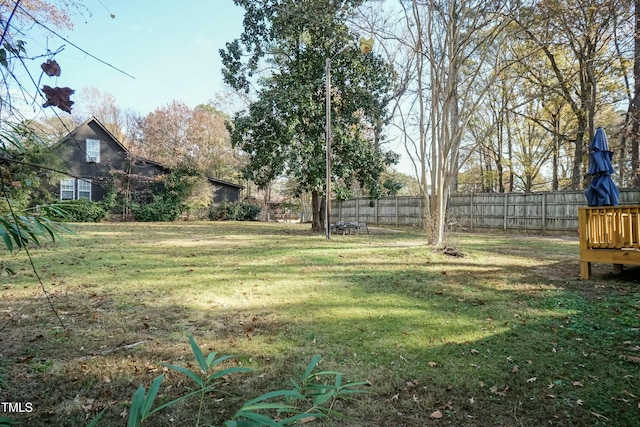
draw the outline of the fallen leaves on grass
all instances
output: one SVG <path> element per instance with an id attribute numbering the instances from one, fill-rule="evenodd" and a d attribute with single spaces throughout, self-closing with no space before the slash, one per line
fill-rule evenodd
<path id="1" fill-rule="evenodd" d="M 509 390 L 509 386 L 505 386 L 500 392 L 497 386 L 494 386 L 490 388 L 490 392 L 491 392 L 494 394 L 501 396 L 506 396 L 506 392 Z"/>
<path id="2" fill-rule="evenodd" d="M 441 419 L 443 416 L 442 412 L 440 410 L 436 410 L 430 414 L 430 418 L 435 419 Z"/>
<path id="3" fill-rule="evenodd" d="M 640 357 L 636 356 L 626 355 L 622 354 L 624 355 L 620 355 L 619 357 L 624 360 L 633 363 L 640 363 Z"/>
<path id="4" fill-rule="evenodd" d="M 601 419 L 608 421 L 610 420 L 605 416 L 592 411 L 590 413 L 596 417 L 596 418 Z"/>

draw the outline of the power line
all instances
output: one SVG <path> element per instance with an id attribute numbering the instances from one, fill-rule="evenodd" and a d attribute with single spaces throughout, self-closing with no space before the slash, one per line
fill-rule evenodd
<path id="1" fill-rule="evenodd" d="M 110 63 L 103 60 L 94 55 L 78 46 L 47 26 L 41 22 L 22 7 L 18 5 L 19 1 L 18 0 L 16 4 L 23 13 L 35 22 L 35 23 L 53 34 L 80 51 L 85 54 L 103 64 L 135 80 L 135 77 L 128 73 L 118 68 Z"/>

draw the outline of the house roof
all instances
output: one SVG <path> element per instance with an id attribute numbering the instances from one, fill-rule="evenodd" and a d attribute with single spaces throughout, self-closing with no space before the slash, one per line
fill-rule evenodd
<path id="1" fill-rule="evenodd" d="M 61 139 L 59 143 L 68 139 L 82 127 L 87 125 L 93 121 L 115 142 L 122 151 L 128 154 L 131 154 L 129 150 L 95 117 L 91 116 Z M 206 177 L 211 183 L 234 187 L 241 189 L 244 188 L 243 186 L 227 181 L 212 177 Z M 171 168 L 158 162 L 138 156 L 134 156 L 135 159 L 145 163 L 148 163 L 165 169 L 170 170 Z"/>
<path id="2" fill-rule="evenodd" d="M 241 185 L 240 185 L 227 181 L 215 178 L 209 177 L 206 178 L 212 183 L 215 184 L 220 184 L 228 186 L 235 187 L 241 189 L 245 187 Z"/>
<path id="3" fill-rule="evenodd" d="M 77 126 L 60 140 L 56 145 L 57 145 L 66 140 L 72 137 L 72 135 L 76 133 L 79 129 L 93 121 L 106 133 L 111 137 L 111 138 L 124 152 L 129 153 L 129 152 L 123 144 L 96 118 L 92 116 Z"/>

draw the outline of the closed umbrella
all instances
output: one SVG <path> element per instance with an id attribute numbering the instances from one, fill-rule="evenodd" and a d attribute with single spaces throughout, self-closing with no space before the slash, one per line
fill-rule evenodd
<path id="1" fill-rule="evenodd" d="M 612 158 L 613 152 L 609 150 L 606 134 L 603 128 L 598 127 L 589 148 L 589 165 L 587 173 L 593 176 L 591 183 L 585 194 L 589 206 L 615 206 L 619 205 L 619 191 L 612 179 L 611 176 L 615 171 L 612 165 Z"/>

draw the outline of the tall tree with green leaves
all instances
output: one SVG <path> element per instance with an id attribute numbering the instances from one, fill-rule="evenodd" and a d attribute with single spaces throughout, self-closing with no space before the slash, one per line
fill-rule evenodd
<path id="1" fill-rule="evenodd" d="M 318 231 L 323 228 L 321 201 L 326 178 L 325 122 L 325 63 L 328 58 L 331 63 L 331 112 L 333 133 L 331 178 L 339 191 L 350 188 L 354 181 L 369 191 L 370 197 L 375 198 L 381 194 L 380 176 L 387 166 L 397 160 L 396 154 L 382 151 L 383 128 L 388 120 L 387 105 L 392 88 L 392 68 L 377 55 L 363 55 L 353 44 L 357 37 L 346 24 L 346 18 L 353 9 L 362 4 L 364 0 L 266 0 L 258 2 L 251 0 L 233 0 L 245 9 L 244 30 L 240 38 L 229 42 L 221 52 L 225 82 L 237 90 L 252 94 L 256 98 L 246 111 L 236 114 L 231 128 L 233 145 L 244 152 L 248 161 L 244 176 L 262 187 L 279 176 L 285 175 L 295 179 L 298 194 L 307 191 L 312 193 L 312 229 Z"/>

